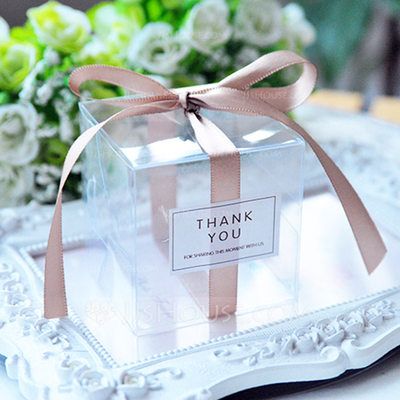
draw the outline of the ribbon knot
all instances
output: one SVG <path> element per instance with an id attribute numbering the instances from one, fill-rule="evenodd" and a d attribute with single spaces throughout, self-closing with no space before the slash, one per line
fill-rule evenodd
<path id="1" fill-rule="evenodd" d="M 179 93 L 178 94 L 179 102 L 183 109 L 185 113 L 186 114 L 191 112 L 195 113 L 199 113 L 200 108 L 198 105 L 193 102 L 190 96 L 191 95 L 189 91 L 184 91 Z"/>
<path id="2" fill-rule="evenodd" d="M 45 270 L 45 316 L 49 318 L 67 316 L 67 308 L 63 262 L 62 229 L 62 191 L 70 172 L 82 152 L 93 137 L 110 121 L 135 116 L 167 112 L 182 107 L 194 130 L 196 139 L 203 149 L 211 157 L 220 155 L 221 164 L 229 176 L 229 170 L 240 170 L 240 162 L 227 163 L 225 155 L 236 153 L 239 159 L 239 152 L 227 136 L 212 122 L 200 114 L 202 108 L 247 115 L 260 115 L 267 116 L 281 122 L 295 131 L 306 141 L 318 158 L 333 186 L 346 214 L 368 272 L 372 272 L 379 264 L 386 252 L 386 248 L 375 225 L 354 189 L 340 170 L 308 132 L 287 116 L 286 112 L 296 107 L 306 100 L 313 90 L 317 74 L 315 66 L 303 58 L 289 51 L 277 51 L 263 56 L 249 65 L 227 77 L 217 84 L 184 90 L 170 90 L 154 80 L 135 72 L 115 67 L 100 65 L 94 65 L 78 68 L 70 75 L 70 89 L 79 96 L 79 85 L 90 80 L 97 80 L 116 85 L 139 95 L 138 97 L 104 100 L 108 103 L 119 106 L 121 111 L 83 132 L 72 145 L 65 159 L 49 236 Z M 252 88 L 252 86 L 277 72 L 295 65 L 303 65 L 303 71 L 298 80 L 289 86 L 273 88 L 269 87 Z M 233 181 L 233 193 L 238 190 Z"/>

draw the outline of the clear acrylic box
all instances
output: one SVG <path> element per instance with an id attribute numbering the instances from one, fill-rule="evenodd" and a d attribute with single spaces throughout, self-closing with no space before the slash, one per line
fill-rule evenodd
<path id="1" fill-rule="evenodd" d="M 247 327 L 263 324 L 263 311 L 296 304 L 301 215 L 303 195 L 303 159 L 305 147 L 304 141 L 292 130 L 267 117 L 238 115 L 224 112 L 201 110 L 202 114 L 211 120 L 224 131 L 239 150 L 241 157 L 241 198 L 228 204 L 217 204 L 232 219 L 236 215 L 235 221 L 242 230 L 242 236 L 234 241 L 235 246 L 225 247 L 223 251 L 233 251 L 234 263 L 218 262 L 212 246 L 204 252 L 197 252 L 199 246 L 204 246 L 203 237 L 214 227 L 212 222 L 207 224 L 207 216 L 221 220 L 223 214 L 215 214 L 215 205 L 210 203 L 210 160 L 193 138 L 193 131 L 182 109 L 167 113 L 129 118 L 110 123 L 94 138 L 86 150 L 84 174 L 84 193 L 93 229 L 106 246 L 111 260 L 91 282 L 98 285 L 112 308 L 137 336 L 168 331 L 203 323 L 232 326 L 232 321 L 244 317 Z M 210 283 L 216 271 L 220 271 L 218 279 L 237 265 L 236 312 L 210 319 L 205 305 L 210 298 Z M 81 102 L 81 125 L 82 131 L 113 114 L 117 109 L 103 101 Z M 201 258 L 201 262 L 177 265 L 171 259 L 171 253 L 180 257 L 191 245 L 195 250 L 189 255 Z M 198 220 L 198 210 L 202 210 L 204 236 L 200 237 L 189 217 L 194 212 L 193 222 Z M 272 236 L 274 245 L 270 252 L 245 250 L 247 244 L 266 246 Z M 246 229 L 244 221 L 249 204 L 255 207 Z M 255 215 L 262 215 L 255 226 L 251 218 Z M 176 230 L 171 232 L 172 218 L 176 218 Z M 237 221 L 241 212 L 242 221 Z M 185 216 L 180 222 L 179 215 Z"/>

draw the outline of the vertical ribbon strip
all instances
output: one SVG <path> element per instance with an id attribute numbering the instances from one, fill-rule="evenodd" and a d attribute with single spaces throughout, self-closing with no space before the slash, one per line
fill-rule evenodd
<path id="1" fill-rule="evenodd" d="M 233 200 L 240 198 L 240 152 L 227 136 L 217 127 L 209 121 L 198 114 L 194 112 L 187 114 L 195 133 L 195 137 L 198 143 L 205 153 L 207 153 L 210 159 L 211 203 Z M 208 318 L 215 319 L 221 315 L 232 314 L 236 311 L 237 301 L 237 288 L 238 268 L 237 264 L 225 267 L 210 270 L 208 280 Z M 213 132 L 213 141 L 209 140 L 210 132 Z"/>

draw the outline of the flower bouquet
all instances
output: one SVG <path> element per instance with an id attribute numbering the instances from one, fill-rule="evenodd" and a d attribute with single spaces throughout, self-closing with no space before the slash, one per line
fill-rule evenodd
<path id="1" fill-rule="evenodd" d="M 70 145 L 79 133 L 77 100 L 68 89 L 68 75 L 77 66 L 96 63 L 125 67 L 150 75 L 169 87 L 180 87 L 214 82 L 242 67 L 267 52 L 283 49 L 290 49 L 300 53 L 316 38 L 314 28 L 305 18 L 303 10 L 295 3 L 282 7 L 274 0 L 116 0 L 98 4 L 85 13 L 53 1 L 27 11 L 27 23 L 21 27 L 10 28 L 0 16 L 0 207 L 21 204 L 31 200 L 46 204 L 54 201 L 64 159 Z M 94 82 L 84 88 L 88 97 L 99 98 L 113 97 L 124 94 L 114 87 Z M 77 163 L 65 189 L 66 197 L 72 199 L 80 196 L 80 165 Z M 267 80 L 267 85 L 286 85 L 296 78 L 296 71 L 290 70 Z"/>

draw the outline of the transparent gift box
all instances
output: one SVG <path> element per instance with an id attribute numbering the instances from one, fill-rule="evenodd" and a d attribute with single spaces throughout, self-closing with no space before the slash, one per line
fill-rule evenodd
<path id="1" fill-rule="evenodd" d="M 174 330 L 198 324 L 227 324 L 245 317 L 247 327 L 258 325 L 263 322 L 263 313 L 277 308 L 296 304 L 301 215 L 303 195 L 303 159 L 305 147 L 303 139 L 290 129 L 268 117 L 260 116 L 246 116 L 224 112 L 202 110 L 202 114 L 222 129 L 240 152 L 240 198 L 224 202 L 210 203 L 210 159 L 195 140 L 191 125 L 181 109 L 164 113 L 131 117 L 109 123 L 92 141 L 85 150 L 84 192 L 93 230 L 106 246 L 111 262 L 105 263 L 90 284 L 97 284 L 112 308 L 137 336 Z M 116 112 L 117 108 L 104 101 L 81 102 L 81 127 L 83 131 Z M 228 282 L 230 298 L 218 303 L 236 304 L 234 309 L 219 310 L 217 317 L 210 313 L 211 298 L 218 298 L 220 289 Z"/>

